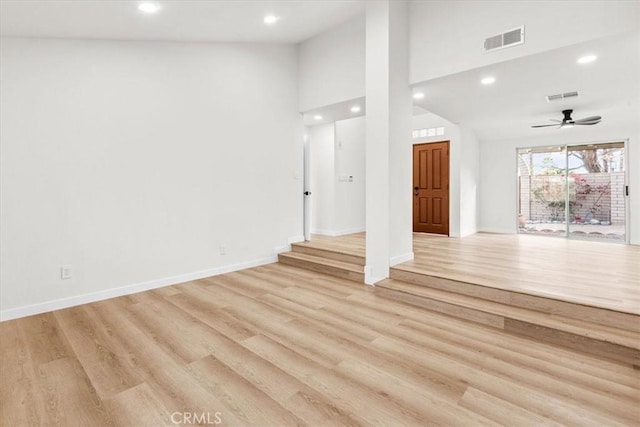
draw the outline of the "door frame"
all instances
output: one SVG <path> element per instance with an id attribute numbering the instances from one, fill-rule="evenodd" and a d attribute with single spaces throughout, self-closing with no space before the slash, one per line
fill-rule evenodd
<path id="1" fill-rule="evenodd" d="M 448 205 L 448 215 L 447 234 L 437 234 L 435 235 L 451 237 L 451 215 L 452 211 L 451 200 L 451 140 L 439 140 L 437 141 L 432 141 L 412 142 L 412 183 L 411 190 L 413 194 L 415 184 L 413 175 L 415 171 L 414 152 L 416 146 L 426 145 L 440 143 L 444 143 L 447 145 L 448 177 L 447 193 Z M 413 231 L 413 224 L 415 212 L 413 207 L 414 203 L 413 196 L 412 198 L 412 233 Z M 424 233 L 427 234 L 436 234 L 434 233 Z"/>
<path id="2" fill-rule="evenodd" d="M 628 154 L 629 146 L 629 138 L 623 138 L 625 139 L 606 140 L 582 142 L 577 142 L 562 144 L 552 144 L 547 147 L 564 147 L 566 156 L 568 156 L 568 148 L 574 146 L 607 144 L 618 143 L 622 143 L 624 148 L 624 184 L 628 189 L 629 185 L 629 158 Z M 537 146 L 516 146 L 515 151 L 516 190 L 514 199 L 515 203 L 515 211 L 516 213 L 514 221 L 515 225 L 515 233 L 519 234 L 518 214 L 519 210 L 520 195 L 517 183 L 518 176 L 519 158 L 519 151 L 521 150 L 538 148 L 547 146 L 542 144 Z M 631 229 L 630 222 L 630 195 L 625 195 L 624 199 L 625 205 L 624 209 L 625 215 L 625 238 L 624 242 L 617 242 L 619 243 L 630 244 L 630 233 Z M 574 240 L 579 240 L 572 238 L 568 232 L 569 222 L 567 217 L 566 221 L 567 231 L 566 236 L 558 236 L 556 237 Z M 565 216 L 568 216 L 568 211 L 565 209 Z M 568 199 L 568 184 L 566 188 Z"/>
<path id="3" fill-rule="evenodd" d="M 305 132 L 303 139 L 303 183 L 302 187 L 303 193 L 303 233 L 305 241 L 310 241 L 311 237 L 311 214 L 312 216 L 311 207 L 311 173 L 310 166 L 311 162 L 310 137 L 309 132 Z"/>

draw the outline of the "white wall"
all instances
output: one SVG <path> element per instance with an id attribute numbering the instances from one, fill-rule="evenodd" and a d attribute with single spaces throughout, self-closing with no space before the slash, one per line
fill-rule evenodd
<path id="1" fill-rule="evenodd" d="M 468 128 L 454 124 L 441 117 L 431 113 L 425 113 L 413 117 L 413 130 L 431 128 L 444 127 L 444 134 L 440 136 L 424 137 L 412 139 L 414 144 L 443 141 L 449 141 L 450 151 L 450 237 L 462 237 L 478 232 L 478 209 L 480 170 L 480 155 L 479 144 L 473 132 Z"/>
<path id="2" fill-rule="evenodd" d="M 333 123 L 311 127 L 310 132 L 310 157 L 311 179 L 310 187 L 311 195 L 311 233 L 322 234 L 332 235 L 334 230 L 335 204 L 335 128 Z"/>
<path id="3" fill-rule="evenodd" d="M 335 195 L 335 229 L 338 234 L 345 234 L 364 231 L 365 224 L 365 127 L 366 117 L 352 118 L 335 122 L 336 132 L 335 165 L 336 180 Z M 352 177 L 351 182 L 348 177 Z"/>
<path id="4" fill-rule="evenodd" d="M 516 149 L 529 147 L 568 144 L 582 144 L 600 142 L 616 142 L 629 139 L 627 154 L 628 156 L 630 196 L 628 200 L 629 207 L 630 241 L 634 244 L 640 244 L 640 184 L 640 139 L 636 123 L 626 128 L 617 130 L 613 132 L 605 130 L 600 131 L 596 128 L 589 129 L 588 133 L 564 131 L 562 136 L 513 141 L 481 141 L 480 146 L 480 203 L 479 228 L 484 231 L 511 233 L 517 232 L 516 215 L 517 217 Z"/>
<path id="5" fill-rule="evenodd" d="M 305 41 L 298 45 L 298 56 L 299 111 L 304 112 L 317 108 L 365 96 L 365 17 L 360 16 L 317 36 Z"/>
<path id="6" fill-rule="evenodd" d="M 113 288 L 139 284 L 138 290 L 165 281 L 214 272 L 237 264 L 273 261 L 275 247 L 286 246 L 288 238 L 302 234 L 301 172 L 302 127 L 297 108 L 295 47 L 272 45 L 8 39 L 1 39 L 0 74 L 1 203 L 1 307 L 4 318 L 122 292 Z M 61 265 L 73 265 L 74 278 L 60 281 Z M 220 255 L 220 245 L 226 246 L 226 255 Z"/>
<path id="7" fill-rule="evenodd" d="M 475 135 L 472 130 L 464 126 L 460 126 L 461 145 L 460 164 L 459 172 L 460 176 L 460 226 L 459 233 L 461 237 L 473 234 L 478 231 L 479 202 L 480 158 L 479 143 Z"/>
<path id="8" fill-rule="evenodd" d="M 507 233 L 516 233 L 517 210 L 516 203 L 517 191 L 516 148 L 522 144 L 513 141 L 491 142 L 481 141 L 480 146 L 480 183 L 479 229 L 486 232 Z"/>
<path id="9" fill-rule="evenodd" d="M 411 2 L 411 75 L 410 82 L 414 83 L 524 56 L 632 30 L 638 26 L 640 2 L 619 0 L 595 0 L 578 2 L 565 0 L 478 1 L 464 0 L 457 1 L 442 0 Z M 485 54 L 483 44 L 486 38 L 515 28 L 525 24 L 525 44 Z"/>
<path id="10" fill-rule="evenodd" d="M 365 225 L 365 117 L 360 117 L 340 121 L 330 124 L 312 126 L 310 133 L 311 163 L 311 189 L 312 233 L 335 236 L 364 231 Z"/>

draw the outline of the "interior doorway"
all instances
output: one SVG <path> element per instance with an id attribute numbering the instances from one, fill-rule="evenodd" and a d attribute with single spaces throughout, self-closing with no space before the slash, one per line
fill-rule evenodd
<path id="1" fill-rule="evenodd" d="M 304 241 L 310 241 L 311 237 L 311 171 L 310 166 L 311 162 L 310 157 L 310 139 L 308 131 L 304 136 L 303 143 L 303 225 Z"/>
<path id="2" fill-rule="evenodd" d="M 436 234 L 449 235 L 449 140 L 431 143 L 413 145 L 413 231 Z"/>
<path id="3" fill-rule="evenodd" d="M 626 200 L 628 189 L 626 183 L 625 142 L 606 143 L 526 148 L 518 150 L 518 229 L 520 234 L 536 234 L 593 240 L 627 242 Z"/>

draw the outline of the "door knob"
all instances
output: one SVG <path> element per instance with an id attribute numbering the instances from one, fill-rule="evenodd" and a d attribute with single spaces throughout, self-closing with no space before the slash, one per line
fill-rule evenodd
<path id="1" fill-rule="evenodd" d="M 303 195 L 308 196 L 312 194 L 310 191 L 305 191 L 304 190 Z"/>
<path id="2" fill-rule="evenodd" d="M 417 187 L 414 187 L 414 195 L 417 196 L 418 196 L 419 187 L 415 186 Z"/>

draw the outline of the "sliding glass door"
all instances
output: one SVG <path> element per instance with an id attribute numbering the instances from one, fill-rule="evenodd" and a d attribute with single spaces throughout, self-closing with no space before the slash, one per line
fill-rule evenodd
<path id="1" fill-rule="evenodd" d="M 624 143 L 615 143 L 527 148 L 518 150 L 518 229 L 520 233 L 570 237 L 574 238 L 626 242 Z"/>
<path id="2" fill-rule="evenodd" d="M 519 179 L 518 185 L 519 191 L 519 229 L 520 233 L 566 236 L 567 230 L 566 224 L 567 214 L 566 209 L 567 183 L 566 176 L 567 162 L 566 147 L 539 147 L 541 148 L 523 149 L 518 151 Z"/>

